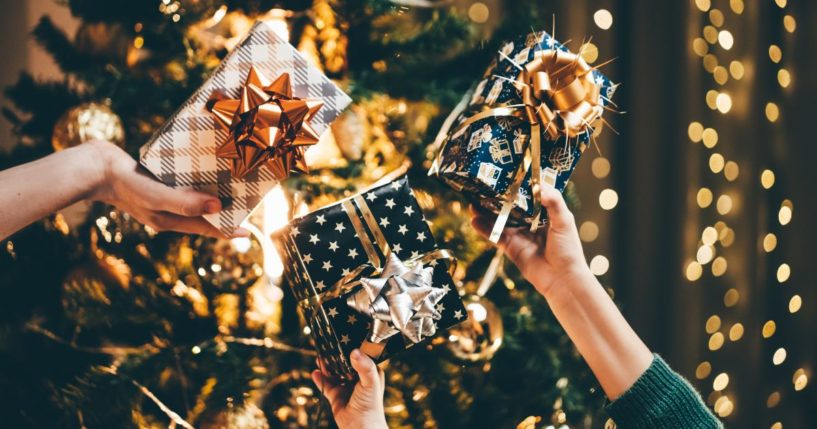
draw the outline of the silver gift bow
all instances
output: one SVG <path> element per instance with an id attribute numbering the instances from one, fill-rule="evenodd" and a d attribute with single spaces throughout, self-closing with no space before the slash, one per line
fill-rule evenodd
<path id="1" fill-rule="evenodd" d="M 436 307 L 446 293 L 444 289 L 432 287 L 433 267 L 424 267 L 421 261 L 408 268 L 394 253 L 390 253 L 383 271 L 378 278 L 361 278 L 362 289 L 347 298 L 347 303 L 351 308 L 372 318 L 373 324 L 369 340 L 374 343 L 382 343 L 399 332 L 412 343 L 418 343 L 426 337 L 433 336 L 436 332 L 435 320 L 439 320 L 441 316 Z"/>

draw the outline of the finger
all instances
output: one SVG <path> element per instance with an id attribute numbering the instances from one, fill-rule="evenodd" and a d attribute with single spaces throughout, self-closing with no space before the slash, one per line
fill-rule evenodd
<path id="1" fill-rule="evenodd" d="M 541 199 L 542 206 L 546 209 L 548 216 L 548 220 L 552 228 L 559 230 L 575 227 L 575 221 L 572 213 L 568 208 L 563 197 L 562 193 L 551 186 L 542 186 Z"/>
<path id="2" fill-rule="evenodd" d="M 385 389 L 385 373 L 383 369 L 378 366 L 377 368 L 380 381 L 380 388 L 381 393 L 383 393 Z"/>
<path id="3" fill-rule="evenodd" d="M 354 349 L 351 354 L 352 367 L 355 369 L 359 377 L 361 386 L 367 389 L 376 389 L 380 380 L 380 377 L 377 366 L 372 359 L 363 353 L 358 349 Z"/>
<path id="4" fill-rule="evenodd" d="M 161 183 L 149 176 L 142 169 L 137 169 L 128 182 L 134 194 L 149 205 L 152 210 L 164 211 L 189 217 L 217 213 L 222 209 L 221 204 L 217 197 L 190 189 L 172 188 Z"/>
<path id="5" fill-rule="evenodd" d="M 341 390 L 341 386 L 334 384 L 332 380 L 325 376 L 318 370 L 314 370 L 311 375 L 313 381 L 326 399 L 329 401 L 330 405 L 334 407 L 340 396 Z"/>
<path id="6" fill-rule="evenodd" d="M 539 236 L 533 233 L 526 227 L 506 227 L 497 244 L 498 247 L 503 250 L 508 258 L 515 263 L 523 262 L 531 253 L 536 251 L 540 247 L 536 239 L 541 239 L 541 235 Z M 485 212 L 479 212 L 472 220 L 472 225 L 483 237 L 487 237 L 493 227 L 495 220 L 495 216 L 490 217 Z"/>
<path id="7" fill-rule="evenodd" d="M 195 234 L 219 238 L 227 238 L 224 234 L 207 221 L 200 217 L 188 217 L 166 212 L 153 212 L 149 217 L 148 225 L 159 231 L 174 231 L 184 233 Z"/>

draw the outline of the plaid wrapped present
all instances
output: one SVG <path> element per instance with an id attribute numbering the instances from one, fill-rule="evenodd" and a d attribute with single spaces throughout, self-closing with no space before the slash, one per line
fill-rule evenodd
<path id="1" fill-rule="evenodd" d="M 541 220 L 538 194 L 539 184 L 552 186 L 563 191 L 601 116 L 604 106 L 609 104 L 615 88 L 607 78 L 586 64 L 581 56 L 573 53 L 545 32 L 536 32 L 504 43 L 481 80 L 448 118 L 438 137 L 438 153 L 430 172 L 452 187 L 465 193 L 469 199 L 499 215 L 490 240 L 497 242 L 506 221 L 531 224 L 534 230 Z"/>
<path id="2" fill-rule="evenodd" d="M 208 80 L 186 101 L 140 150 L 140 162 L 161 181 L 172 187 L 191 188 L 218 196 L 223 206 L 222 212 L 203 216 L 226 235 L 230 235 L 250 214 L 269 190 L 277 184 L 276 177 L 265 164 L 240 179 L 231 174 L 231 160 L 216 156 L 216 151 L 229 137 L 229 133 L 207 109 L 208 101 L 216 94 L 235 99 L 239 97 L 252 68 L 272 79 L 288 72 L 291 80 L 292 95 L 304 99 L 318 99 L 324 104 L 308 124 L 319 136 L 352 100 L 315 67 L 310 64 L 295 48 L 276 34 L 270 25 L 257 21 L 243 41 L 230 52 Z"/>
<path id="3" fill-rule="evenodd" d="M 320 355 L 332 373 L 347 379 L 353 376 L 348 357 L 354 348 L 358 348 L 380 362 L 398 352 L 424 341 L 439 331 L 466 320 L 467 314 L 450 274 L 455 262 L 445 251 L 438 248 L 405 176 L 294 219 L 272 237 L 285 261 L 285 275 L 309 325 Z"/>

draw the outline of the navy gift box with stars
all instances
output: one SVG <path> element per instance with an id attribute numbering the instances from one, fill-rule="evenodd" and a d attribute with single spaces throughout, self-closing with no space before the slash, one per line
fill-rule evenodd
<path id="1" fill-rule="evenodd" d="M 347 297 L 358 290 L 358 286 L 339 295 L 340 284 L 361 267 L 370 263 L 363 243 L 342 203 L 338 202 L 294 219 L 274 237 L 284 256 L 286 277 L 305 314 L 320 354 L 332 372 L 341 376 L 351 376 L 351 369 L 348 365 L 348 356 L 366 340 L 371 329 L 371 319 L 347 305 Z M 405 175 L 389 183 L 378 186 L 359 194 L 365 201 L 392 253 L 404 261 L 414 261 L 439 250 Z M 438 333 L 464 320 L 468 316 L 449 272 L 450 261 L 440 259 L 431 261 L 425 265 L 433 267 L 432 287 L 443 289 L 446 293 L 435 306 L 442 318 L 435 321 Z M 398 334 L 387 339 L 383 354 L 375 360 L 381 361 L 412 345 L 402 335 Z M 369 270 L 356 277 L 378 277 Z M 360 213 L 355 212 L 360 224 L 366 225 Z"/>

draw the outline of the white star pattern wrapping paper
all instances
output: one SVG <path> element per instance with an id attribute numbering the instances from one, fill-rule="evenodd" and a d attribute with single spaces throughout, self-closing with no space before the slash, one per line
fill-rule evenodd
<path id="1" fill-rule="evenodd" d="M 360 289 L 359 285 L 338 296 L 333 286 L 360 267 L 369 263 L 366 251 L 347 212 L 340 202 L 322 208 L 293 220 L 273 237 L 285 261 L 285 275 L 296 298 L 300 302 L 320 353 L 333 373 L 342 376 L 349 375 L 348 357 L 352 350 L 361 346 L 371 332 L 372 320 L 347 304 L 347 297 Z M 415 261 L 425 255 L 438 249 L 428 225 L 405 176 L 392 182 L 377 186 L 358 195 L 364 199 L 393 254 L 403 261 Z M 433 268 L 432 287 L 445 292 L 435 307 L 441 318 L 435 321 L 438 334 L 446 328 L 465 320 L 466 312 L 454 283 L 448 272 L 448 260 L 438 259 L 424 265 Z M 378 362 L 413 345 L 398 333 L 386 340 L 384 352 Z M 359 277 L 373 277 L 370 270 L 362 273 Z M 360 213 L 354 212 L 360 219 L 365 224 Z M 381 262 L 386 258 L 380 253 Z M 323 296 L 318 301 L 314 296 Z"/>

